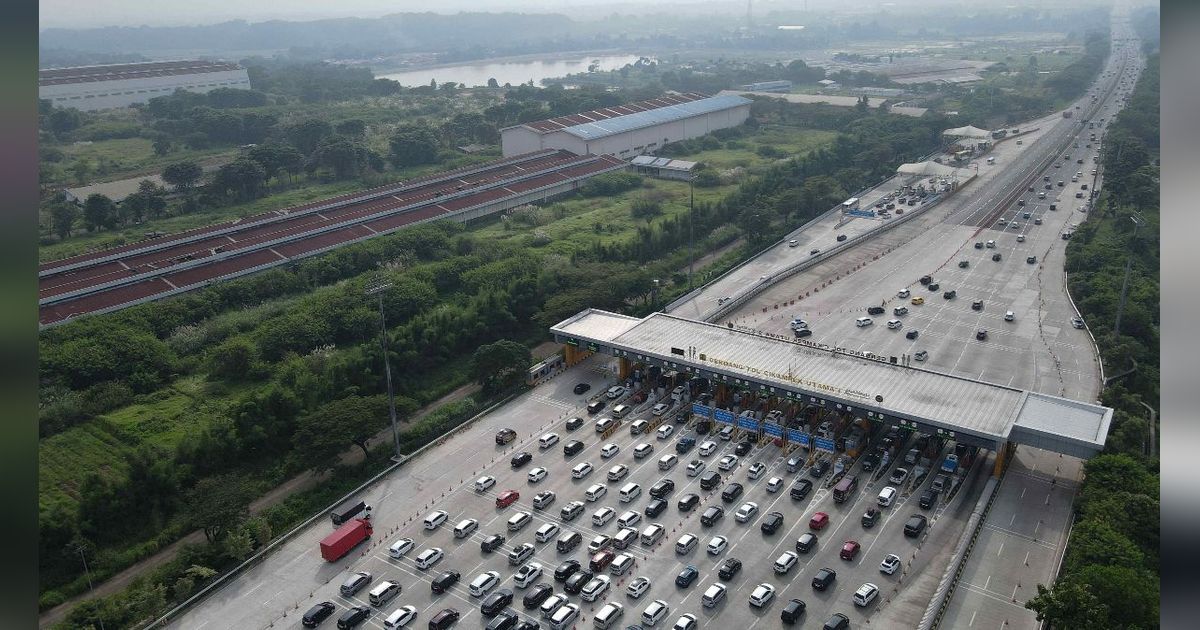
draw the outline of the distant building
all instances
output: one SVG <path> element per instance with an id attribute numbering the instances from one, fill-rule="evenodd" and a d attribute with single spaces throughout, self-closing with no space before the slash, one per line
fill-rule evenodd
<path id="1" fill-rule="evenodd" d="M 830 79 L 824 79 L 816 82 L 823 87 L 830 89 L 838 87 L 839 84 L 835 81 Z"/>
<path id="2" fill-rule="evenodd" d="M 235 63 L 194 60 L 120 64 L 39 70 L 39 99 L 50 100 L 54 106 L 89 111 L 125 107 L 137 103 L 144 103 L 154 97 L 168 95 L 179 89 L 202 93 L 218 88 L 251 89 L 246 69 Z"/>
<path id="3" fill-rule="evenodd" d="M 633 158 L 631 164 L 636 172 L 657 178 L 687 181 L 691 178 L 696 162 L 672 159 L 671 158 L 640 155 Z"/>
<path id="4" fill-rule="evenodd" d="M 708 97 L 701 94 L 683 94 L 668 94 L 652 100 L 600 109 L 528 123 L 501 129 L 502 150 L 505 157 L 545 149 L 563 149 L 579 155 L 614 155 L 623 159 L 654 151 L 669 143 L 702 136 L 719 129 L 734 127 L 749 119 L 751 100 L 737 95 L 723 95 Z"/>
<path id="5" fill-rule="evenodd" d="M 792 82 L 787 80 L 778 80 L 774 81 L 767 81 L 748 84 L 740 86 L 741 91 L 756 92 L 776 92 L 785 93 L 790 91 L 792 86 Z"/>

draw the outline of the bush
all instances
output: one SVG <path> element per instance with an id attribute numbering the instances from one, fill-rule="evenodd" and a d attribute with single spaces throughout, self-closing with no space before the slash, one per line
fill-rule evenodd
<path id="1" fill-rule="evenodd" d="M 580 194 L 586 197 L 605 196 L 614 195 L 637 188 L 643 184 L 643 178 L 637 174 L 625 172 L 611 172 L 591 178 L 580 189 Z"/>
<path id="2" fill-rule="evenodd" d="M 714 169 L 706 169 L 695 174 L 694 185 L 703 188 L 720 186 L 722 184 L 722 180 L 719 174 Z"/>

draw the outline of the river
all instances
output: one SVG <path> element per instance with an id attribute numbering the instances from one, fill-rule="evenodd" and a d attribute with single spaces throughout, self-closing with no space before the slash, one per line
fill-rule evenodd
<path id="1" fill-rule="evenodd" d="M 439 83 L 454 82 L 467 86 L 486 86 L 489 78 L 495 78 L 501 87 L 506 83 L 517 85 L 532 80 L 540 87 L 542 79 L 562 77 L 574 73 L 586 72 L 591 62 L 597 62 L 600 71 L 614 70 L 637 61 L 638 55 L 601 55 L 574 55 L 557 58 L 514 61 L 481 61 L 378 75 L 377 78 L 391 79 L 410 87 L 428 85 L 432 79 Z"/>

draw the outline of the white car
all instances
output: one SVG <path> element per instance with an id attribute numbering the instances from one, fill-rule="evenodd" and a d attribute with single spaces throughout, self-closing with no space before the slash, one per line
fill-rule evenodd
<path id="1" fill-rule="evenodd" d="M 889 482 L 893 484 L 900 485 L 904 483 L 908 476 L 909 472 L 906 468 L 901 467 L 895 469 L 889 479 Z"/>
<path id="2" fill-rule="evenodd" d="M 389 629 L 401 628 L 405 627 L 417 617 L 418 611 L 416 607 L 409 605 L 399 607 L 389 615 L 384 622 L 384 627 Z"/>
<path id="3" fill-rule="evenodd" d="M 1015 320 L 1015 313 L 1012 311 L 1006 311 L 1005 315 L 1004 316 L 1004 320 L 1010 322 Z"/>
<path id="4" fill-rule="evenodd" d="M 414 548 L 414 541 L 410 538 L 400 538 L 389 547 L 388 552 L 391 557 L 398 559 L 405 555 Z"/>
<path id="5" fill-rule="evenodd" d="M 661 416 L 669 409 L 669 405 L 665 403 L 656 403 L 652 409 L 652 415 L 657 416 Z"/>
<path id="6" fill-rule="evenodd" d="M 808 328 L 808 323 L 800 317 L 796 317 L 790 322 L 790 326 L 793 331 L 796 331 Z"/>
<path id="7" fill-rule="evenodd" d="M 761 462 L 754 462 L 748 470 L 748 478 L 752 480 L 758 479 L 766 470 L 766 465 Z"/>
<path id="8" fill-rule="evenodd" d="M 702 473 L 706 465 L 704 461 L 696 459 L 698 460 L 693 460 L 688 464 L 686 473 L 688 477 L 695 477 Z"/>
<path id="9" fill-rule="evenodd" d="M 777 492 L 781 489 L 784 484 L 784 480 L 778 477 L 771 477 L 766 484 L 766 488 L 767 492 L 773 494 Z"/>
<path id="10" fill-rule="evenodd" d="M 897 495 L 897 489 L 891 486 L 887 486 L 881 490 L 877 498 L 878 505 L 882 507 L 889 507 L 892 503 Z"/>
<path id="11" fill-rule="evenodd" d="M 614 482 L 619 481 L 625 477 L 629 473 L 629 468 L 621 463 L 610 468 L 607 473 L 607 479 Z"/>
<path id="12" fill-rule="evenodd" d="M 548 474 L 548 470 L 543 467 L 537 467 L 531 470 L 530 470 L 527 476 L 529 483 L 536 483 L 546 478 Z"/>
<path id="13" fill-rule="evenodd" d="M 654 448 L 652 444 L 644 443 L 640 443 L 635 446 L 634 451 L 635 459 L 642 459 L 653 453 Z"/>
<path id="14" fill-rule="evenodd" d="M 753 518 L 758 512 L 758 504 L 754 502 L 745 502 L 735 513 L 735 518 L 737 522 L 744 523 Z"/>
<path id="15" fill-rule="evenodd" d="M 888 554 L 880 564 L 880 572 L 889 575 L 893 574 L 901 567 L 901 561 L 900 557 L 894 554 Z"/>
<path id="16" fill-rule="evenodd" d="M 583 462 L 576 465 L 572 470 L 572 477 L 575 479 L 582 479 L 591 473 L 594 468 L 590 462 Z"/>
<path id="17" fill-rule="evenodd" d="M 926 350 L 922 350 L 915 353 L 914 358 L 918 361 L 925 361 L 928 357 L 928 353 Z"/>
<path id="18" fill-rule="evenodd" d="M 594 526 L 601 527 L 605 525 L 615 517 L 616 513 L 613 508 L 606 506 L 598 509 L 592 514 L 592 522 Z"/>
<path id="19" fill-rule="evenodd" d="M 656 435 L 659 440 L 665 440 L 669 438 L 674 432 L 674 427 L 671 425 L 663 425 L 658 428 Z"/>
<path id="20" fill-rule="evenodd" d="M 539 447 L 543 450 L 547 449 L 558 443 L 560 439 L 557 433 L 550 432 L 545 434 L 539 438 Z"/>
<path id="21" fill-rule="evenodd" d="M 767 583 L 760 583 L 753 591 L 749 598 L 750 605 L 757 607 L 762 607 L 766 605 L 773 599 L 776 590 L 775 587 Z"/>
<path id="22" fill-rule="evenodd" d="M 603 459 L 607 459 L 619 454 L 620 448 L 616 443 L 606 443 L 600 450 L 600 454 Z"/>
<path id="23" fill-rule="evenodd" d="M 543 568 L 539 563 L 531 562 L 522 566 L 514 575 L 514 583 L 521 588 L 525 588 L 534 583 L 543 573 Z"/>
<path id="24" fill-rule="evenodd" d="M 910 291 L 907 289 L 902 289 L 897 293 L 897 297 L 902 298 L 906 298 L 910 297 Z"/>
<path id="25" fill-rule="evenodd" d="M 694 614 L 688 613 L 679 617 L 672 628 L 672 630 L 695 630 L 698 626 L 697 618 Z"/>
<path id="26" fill-rule="evenodd" d="M 644 610 L 641 617 L 641 623 L 647 626 L 653 626 L 668 615 L 670 611 L 667 601 L 661 600 L 655 600 L 648 605 Z"/>
<path id="27" fill-rule="evenodd" d="M 711 440 L 704 440 L 698 448 L 698 454 L 705 457 L 712 455 L 717 449 L 717 443 Z"/>
<path id="28" fill-rule="evenodd" d="M 441 548 L 435 547 L 422 551 L 416 558 L 415 563 L 418 568 L 424 570 L 430 568 L 444 557 L 444 553 Z"/>
<path id="29" fill-rule="evenodd" d="M 788 246 L 793 248 L 799 246 L 799 241 L 796 239 L 792 239 L 788 241 Z"/>
<path id="30" fill-rule="evenodd" d="M 669 470 L 675 466 L 679 458 L 673 453 L 668 453 L 660 458 L 658 462 L 658 466 L 660 470 Z"/>
<path id="31" fill-rule="evenodd" d="M 898 319 L 892 319 L 887 322 L 887 329 L 899 329 L 903 326 L 903 322 Z"/>
<path id="32" fill-rule="evenodd" d="M 865 583 L 853 594 L 853 600 L 856 605 L 862 607 L 870 605 L 877 597 L 879 593 L 878 587 L 872 583 Z"/>
<path id="33" fill-rule="evenodd" d="M 569 603 L 568 597 L 564 594 L 556 593 L 549 596 L 539 607 L 540 612 L 543 618 L 550 619 L 556 610 Z"/>
<path id="34" fill-rule="evenodd" d="M 856 327 L 864 327 L 869 326 L 873 324 L 873 320 L 869 317 L 860 317 L 856 319 Z"/>
<path id="35" fill-rule="evenodd" d="M 718 462 L 718 468 L 723 471 L 727 471 L 737 466 L 739 459 L 736 455 L 724 455 Z"/>
<path id="36" fill-rule="evenodd" d="M 909 310 L 906 306 L 898 306 L 893 309 L 893 314 L 897 316 L 908 314 Z"/>
<path id="37" fill-rule="evenodd" d="M 495 571 L 487 571 L 479 575 L 469 584 L 468 589 L 471 595 L 475 597 L 481 597 L 497 585 L 500 581 L 500 574 Z"/>
<path id="38" fill-rule="evenodd" d="M 424 521 L 424 528 L 427 530 L 434 530 L 447 520 L 448 514 L 442 510 L 436 510 L 427 515 Z"/>
<path id="39" fill-rule="evenodd" d="M 798 553 L 789 550 L 780 555 L 775 561 L 773 566 L 776 574 L 786 574 L 795 566 L 798 561 Z"/>
<path id="40" fill-rule="evenodd" d="M 479 478 L 475 483 L 475 490 L 478 492 L 483 492 L 495 486 L 496 482 L 495 477 L 488 475 Z"/>
<path id="41" fill-rule="evenodd" d="M 711 538 L 708 544 L 707 549 L 708 554 L 713 555 L 718 555 L 726 549 L 728 545 L 728 538 L 722 535 L 718 535 Z"/>
<path id="42" fill-rule="evenodd" d="M 627 587 L 626 592 L 627 596 L 636 599 L 640 598 L 651 586 L 651 581 L 646 576 L 637 576 Z"/>

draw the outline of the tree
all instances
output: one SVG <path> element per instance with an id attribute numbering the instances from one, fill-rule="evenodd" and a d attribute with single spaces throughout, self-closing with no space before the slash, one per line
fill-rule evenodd
<path id="1" fill-rule="evenodd" d="M 365 137 L 366 129 L 366 123 L 360 119 L 350 119 L 337 124 L 336 129 L 337 134 L 357 138 Z"/>
<path id="2" fill-rule="evenodd" d="M 318 119 L 309 119 L 289 126 L 284 133 L 291 144 L 307 155 L 312 153 L 317 147 L 321 140 L 333 134 L 332 126 L 328 122 Z"/>
<path id="3" fill-rule="evenodd" d="M 209 375 L 232 382 L 238 382 L 249 376 L 258 359 L 258 349 L 250 340 L 242 336 L 238 336 L 227 340 L 214 348 L 208 358 Z"/>
<path id="4" fill-rule="evenodd" d="M 74 222 L 78 219 L 80 212 L 78 208 L 75 204 L 64 199 L 59 199 L 52 203 L 49 209 L 53 232 L 61 239 L 65 239 L 70 236 Z"/>
<path id="5" fill-rule="evenodd" d="M 153 149 L 156 155 L 160 157 L 165 156 L 172 150 L 173 144 L 169 137 L 165 134 L 157 134 L 153 141 Z"/>
<path id="6" fill-rule="evenodd" d="M 93 193 L 87 197 L 84 203 L 83 214 L 88 231 L 93 231 L 103 228 L 110 228 L 115 225 L 118 217 L 116 205 L 111 199 L 104 195 L 97 193 Z"/>
<path id="7" fill-rule="evenodd" d="M 1041 584 L 1037 584 L 1038 595 L 1025 603 L 1025 608 L 1035 611 L 1037 620 L 1046 622 L 1051 627 L 1064 629 L 1093 630 L 1108 627 L 1108 606 L 1079 584 L 1061 580 L 1050 589 Z"/>
<path id="8" fill-rule="evenodd" d="M 82 125 L 82 116 L 79 110 L 71 108 L 72 109 L 55 109 L 49 115 L 49 123 L 51 131 L 57 136 L 62 136 L 71 132 L 78 128 Z"/>
<path id="9" fill-rule="evenodd" d="M 202 528 L 208 541 L 213 542 L 219 539 L 224 533 L 233 529 L 249 516 L 249 505 L 254 495 L 246 481 L 232 473 L 218 476 L 201 479 L 187 495 L 186 512 L 191 523 Z"/>
<path id="10" fill-rule="evenodd" d="M 336 466 L 346 446 L 355 445 L 362 449 L 365 457 L 368 453 L 368 440 L 387 423 L 388 415 L 386 399 L 380 396 L 368 397 L 351 396 L 327 403 L 298 419 L 294 440 L 294 455 L 298 461 L 317 472 L 329 470 Z"/>
<path id="11" fill-rule="evenodd" d="M 472 356 L 470 368 L 471 377 L 489 392 L 499 391 L 515 383 L 532 363 L 531 353 L 527 347 L 517 342 L 502 339 L 496 342 L 480 346 Z"/>
<path id="12" fill-rule="evenodd" d="M 401 168 L 418 165 L 436 163 L 439 145 L 436 135 L 427 126 L 418 124 L 405 124 L 398 127 L 389 142 L 391 151 L 389 155 L 390 161 L 396 166 Z"/>
<path id="13" fill-rule="evenodd" d="M 366 149 L 349 138 L 345 137 L 325 139 L 313 154 L 312 159 L 312 164 L 318 167 L 326 167 L 333 170 L 336 178 L 344 179 L 356 176 L 369 167 L 369 161 Z"/>
<path id="14" fill-rule="evenodd" d="M 645 219 L 649 221 L 662 214 L 662 204 L 656 200 L 645 198 L 639 198 L 632 202 L 630 211 L 633 218 L 638 219 Z"/>
<path id="15" fill-rule="evenodd" d="M 266 181 L 266 173 L 262 165 L 248 158 L 240 158 L 219 168 L 213 178 L 209 188 L 223 194 L 231 194 L 238 199 L 243 200 L 255 198 Z"/>
<path id="16" fill-rule="evenodd" d="M 203 170 L 197 163 L 190 161 L 184 161 L 171 164 L 164 168 L 161 176 L 164 181 L 173 186 L 176 192 L 186 193 L 192 190 L 198 183 L 203 175 Z"/>
<path id="17" fill-rule="evenodd" d="M 495 78 L 489 78 L 487 82 L 487 87 L 492 88 L 497 88 L 500 86 Z"/>
<path id="18" fill-rule="evenodd" d="M 1079 523 L 1074 529 L 1064 564 L 1068 567 L 1078 567 L 1094 564 L 1116 566 L 1131 568 L 1140 568 L 1144 566 L 1144 557 L 1138 547 L 1125 536 L 1106 523 L 1090 520 L 1086 520 Z"/>

